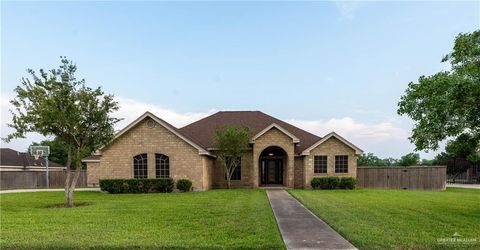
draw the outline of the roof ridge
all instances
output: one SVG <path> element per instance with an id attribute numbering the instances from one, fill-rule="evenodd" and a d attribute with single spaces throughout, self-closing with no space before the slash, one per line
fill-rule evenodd
<path id="1" fill-rule="evenodd" d="M 261 111 L 257 110 L 222 110 L 217 112 L 218 113 L 222 113 L 233 112 L 231 113 L 236 112 L 259 112 L 263 113 Z"/>
<path id="2" fill-rule="evenodd" d="M 203 147 L 209 148 L 212 144 L 214 131 L 214 127 L 216 126 L 228 124 L 233 125 L 243 125 L 249 127 L 251 130 L 253 136 L 274 123 L 287 131 L 299 139 L 301 141 L 296 148 L 296 151 L 302 150 L 307 147 L 313 144 L 323 138 L 314 134 L 280 119 L 274 117 L 261 111 L 218 111 L 218 112 L 191 123 L 180 128 L 179 129 L 183 134 L 191 138 Z"/>

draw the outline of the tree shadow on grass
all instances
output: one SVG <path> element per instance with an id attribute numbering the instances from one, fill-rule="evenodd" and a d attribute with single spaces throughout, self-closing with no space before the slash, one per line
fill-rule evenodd
<path id="1" fill-rule="evenodd" d="M 57 204 L 50 204 L 43 207 L 45 208 L 54 209 L 63 208 L 67 208 L 66 204 L 64 203 L 59 203 Z M 78 207 L 89 206 L 95 204 L 92 202 L 74 202 L 74 207 Z"/>

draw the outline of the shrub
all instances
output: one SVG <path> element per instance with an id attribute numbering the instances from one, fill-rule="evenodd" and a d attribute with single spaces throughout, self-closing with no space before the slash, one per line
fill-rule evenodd
<path id="1" fill-rule="evenodd" d="M 340 180 L 339 177 L 331 176 L 333 177 L 325 177 L 329 180 L 327 181 L 328 183 L 328 189 L 335 189 L 339 187 Z"/>
<path id="2" fill-rule="evenodd" d="M 311 185 L 313 189 L 333 189 L 337 188 L 338 184 L 338 177 L 314 177 L 311 182 Z"/>
<path id="3" fill-rule="evenodd" d="M 329 177 L 323 177 L 319 178 L 319 188 L 322 189 L 329 189 Z"/>
<path id="4" fill-rule="evenodd" d="M 356 179 L 353 177 L 341 177 L 341 178 L 334 176 L 328 176 L 326 177 L 314 177 L 311 181 L 311 185 L 313 189 L 335 189 L 339 188 L 346 189 L 354 189 L 355 187 Z"/>
<path id="5" fill-rule="evenodd" d="M 188 179 L 178 179 L 176 183 L 177 189 L 181 190 L 179 191 L 187 192 L 191 190 L 192 185 L 192 181 L 191 181 Z"/>
<path id="6" fill-rule="evenodd" d="M 342 189 L 353 189 L 355 188 L 356 180 L 354 177 L 342 177 L 340 180 L 339 187 Z"/>
<path id="7" fill-rule="evenodd" d="M 100 186 L 101 190 L 106 191 L 113 194 L 130 193 L 137 193 L 160 192 L 173 192 L 174 180 L 170 178 L 160 178 L 158 179 L 103 179 L 99 181 Z"/>
<path id="8" fill-rule="evenodd" d="M 322 178 L 314 177 L 311 181 L 311 185 L 313 189 L 320 189 L 321 187 L 321 182 Z"/>

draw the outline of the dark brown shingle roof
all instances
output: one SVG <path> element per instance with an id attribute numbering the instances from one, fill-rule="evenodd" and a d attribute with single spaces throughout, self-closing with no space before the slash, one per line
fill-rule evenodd
<path id="1" fill-rule="evenodd" d="M 221 127 L 225 125 L 240 126 L 247 126 L 251 131 L 251 137 L 274 123 L 286 130 L 298 138 L 300 141 L 294 152 L 299 153 L 321 139 L 320 137 L 273 117 L 259 111 L 222 111 L 197 121 L 179 129 L 179 132 L 187 136 L 206 149 L 213 147 L 213 140 L 214 132 L 217 127 Z"/>
<path id="2" fill-rule="evenodd" d="M 1 148 L 0 151 L 0 166 L 46 166 L 46 162 L 45 159 L 41 158 L 37 160 L 32 156 L 28 153 L 19 152 L 15 150 L 8 148 Z M 63 166 L 57 163 L 50 161 L 49 162 L 49 166 L 52 167 L 63 167 Z"/>
<path id="3" fill-rule="evenodd" d="M 88 156 L 82 159 L 82 161 L 95 161 L 100 160 L 101 156 L 99 155 L 92 155 Z"/>

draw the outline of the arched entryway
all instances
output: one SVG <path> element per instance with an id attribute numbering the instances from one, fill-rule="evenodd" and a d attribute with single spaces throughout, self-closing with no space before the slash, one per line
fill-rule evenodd
<path id="1" fill-rule="evenodd" d="M 264 149 L 260 155 L 259 160 L 260 181 L 261 185 L 284 185 L 285 173 L 286 168 L 285 167 L 286 163 L 287 153 L 281 148 L 277 146 L 271 146 Z"/>

